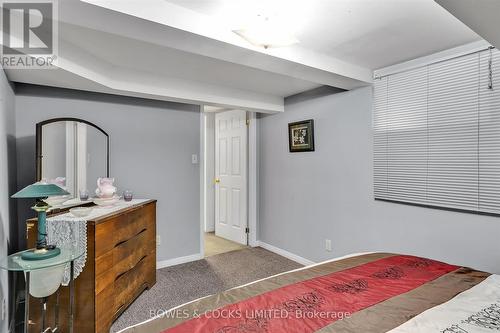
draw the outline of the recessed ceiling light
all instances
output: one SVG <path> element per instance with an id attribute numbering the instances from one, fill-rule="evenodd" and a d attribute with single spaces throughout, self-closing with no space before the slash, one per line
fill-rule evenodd
<path id="1" fill-rule="evenodd" d="M 289 31 L 277 22 L 276 23 L 268 18 L 261 18 L 259 21 L 246 28 L 232 31 L 237 34 L 252 44 L 258 46 L 266 48 L 290 46 L 299 42 L 297 38 Z"/>

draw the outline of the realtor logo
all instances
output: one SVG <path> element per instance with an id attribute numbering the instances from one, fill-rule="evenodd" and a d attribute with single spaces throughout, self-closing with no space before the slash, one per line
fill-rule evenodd
<path id="1" fill-rule="evenodd" d="M 40 1 L 33 0 L 29 2 L 9 1 L 4 1 L 1 3 L 2 11 L 1 17 L 2 21 L 1 25 L 2 29 L 2 52 L 1 63 L 4 68 L 14 68 L 18 69 L 29 68 L 53 68 L 54 62 L 57 58 L 56 54 L 57 48 L 57 36 L 56 3 L 50 0 Z"/>

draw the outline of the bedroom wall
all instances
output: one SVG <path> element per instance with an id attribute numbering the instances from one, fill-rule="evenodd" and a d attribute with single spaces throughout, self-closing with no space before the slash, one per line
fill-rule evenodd
<path id="1" fill-rule="evenodd" d="M 19 187 L 25 186 L 35 181 L 35 123 L 57 117 L 75 117 L 90 121 L 107 131 L 110 136 L 110 176 L 115 177 L 119 191 L 131 188 L 136 198 L 157 198 L 157 232 L 161 239 L 161 244 L 157 252 L 157 260 L 161 261 L 200 253 L 199 244 L 200 208 L 199 199 L 199 164 L 191 165 L 191 154 L 199 154 L 200 136 L 200 115 L 198 106 L 192 105 L 157 101 L 55 88 L 18 84 L 16 88 L 16 107 L 17 119 L 16 126 L 18 150 L 18 177 Z M 21 220 L 33 214 L 24 203 L 19 210 Z"/>
<path id="2" fill-rule="evenodd" d="M 320 261 L 350 253 L 368 251 L 385 251 L 420 255 L 493 272 L 500 273 L 500 218 L 453 212 L 375 201 L 373 197 L 373 145 L 371 125 L 372 118 L 371 107 L 372 91 L 370 87 L 321 97 L 301 99 L 295 98 L 286 100 L 285 113 L 265 116 L 259 120 L 260 132 L 259 240 L 266 243 L 313 261 Z M 310 118 L 314 118 L 316 151 L 303 153 L 288 153 L 287 123 Z M 325 239 L 332 239 L 333 252 L 325 251 Z"/>
<path id="3" fill-rule="evenodd" d="M 16 185 L 16 178 L 15 133 L 14 92 L 4 73 L 3 69 L 0 66 L 0 257 L 4 257 L 13 251 L 15 244 L 12 244 L 12 231 L 11 226 L 16 226 L 16 216 L 14 200 L 10 199 L 10 195 L 14 193 Z M 8 294 L 9 287 L 7 273 L 0 269 L 0 312 L 4 301 L 6 306 L 9 299 Z M 0 331 L 7 332 L 8 324 L 8 315 L 6 310 L 6 313 L 0 313 Z"/>

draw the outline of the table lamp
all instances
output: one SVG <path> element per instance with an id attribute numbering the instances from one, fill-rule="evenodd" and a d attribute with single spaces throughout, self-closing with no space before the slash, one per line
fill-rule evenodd
<path id="1" fill-rule="evenodd" d="M 47 245 L 46 238 L 47 234 L 46 227 L 46 213 L 51 206 L 43 200 L 50 196 L 68 195 L 69 193 L 57 185 L 42 183 L 35 183 L 24 188 L 12 196 L 12 198 L 27 198 L 36 199 L 36 204 L 31 208 L 38 213 L 38 231 L 36 249 L 24 252 L 21 257 L 24 260 L 40 260 L 52 258 L 60 254 L 60 249 L 55 247 L 54 245 Z"/>

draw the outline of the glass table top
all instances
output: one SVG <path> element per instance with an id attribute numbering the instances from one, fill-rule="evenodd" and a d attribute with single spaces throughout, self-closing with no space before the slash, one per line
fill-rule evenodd
<path id="1" fill-rule="evenodd" d="M 80 252 L 75 248 L 61 248 L 61 253 L 57 256 L 52 258 L 41 260 L 24 260 L 21 258 L 21 254 L 30 250 L 21 251 L 8 256 L 4 258 L 0 259 L 0 269 L 11 271 L 23 271 L 28 272 L 51 267 L 59 266 L 68 263 L 77 259 L 82 256 L 85 252 Z"/>

